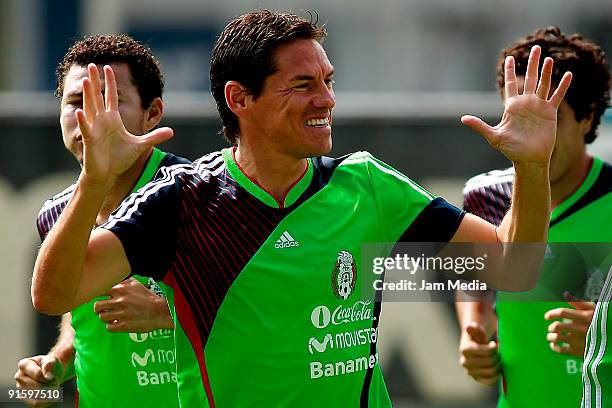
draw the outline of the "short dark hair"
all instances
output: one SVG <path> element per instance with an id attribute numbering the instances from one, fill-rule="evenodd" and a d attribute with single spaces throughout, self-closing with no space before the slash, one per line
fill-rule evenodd
<path id="1" fill-rule="evenodd" d="M 312 39 L 322 43 L 326 37 L 326 31 L 324 27 L 318 27 L 312 13 L 310 21 L 292 14 L 262 10 L 248 13 L 237 18 L 228 24 L 224 29 L 217 40 L 212 53 L 210 72 L 211 91 L 216 103 L 223 125 L 222 132 L 227 140 L 234 145 L 237 141 L 239 133 L 238 119 L 229 108 L 225 99 L 224 89 L 227 82 L 232 80 L 238 82 L 247 89 L 256 98 L 261 94 L 266 78 L 276 72 L 274 57 L 275 52 L 283 45 L 299 39 Z"/>
<path id="2" fill-rule="evenodd" d="M 556 25 L 536 30 L 533 34 L 522 38 L 507 48 L 503 50 L 497 65 L 497 84 L 502 93 L 504 88 L 504 76 L 503 71 L 505 56 L 514 56 L 517 75 L 525 75 L 530 50 L 532 46 L 539 45 L 542 49 L 541 58 L 550 57 L 554 59 L 552 82 L 557 85 L 566 71 L 572 72 L 573 78 L 570 86 L 565 96 L 566 100 L 575 113 L 576 120 L 581 121 L 593 112 L 593 120 L 591 130 L 584 136 L 587 144 L 593 142 L 597 136 L 596 131 L 600 123 L 601 117 L 609 105 L 611 78 L 604 51 L 597 45 L 585 39 L 580 34 L 566 35 Z"/>
<path id="3" fill-rule="evenodd" d="M 83 38 L 71 46 L 56 69 L 57 88 L 55 93 L 58 98 L 62 98 L 65 77 L 73 65 L 86 66 L 90 63 L 99 64 L 126 63 L 130 70 L 132 78 L 140 96 L 142 109 L 147 109 L 155 98 L 163 96 L 164 81 L 159 62 L 148 47 L 127 35 L 95 35 Z"/>

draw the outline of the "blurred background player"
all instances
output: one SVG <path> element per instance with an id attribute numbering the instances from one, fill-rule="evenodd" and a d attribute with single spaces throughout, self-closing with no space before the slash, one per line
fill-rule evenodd
<path id="1" fill-rule="evenodd" d="M 580 373 L 587 329 L 593 314 L 593 304 L 589 302 L 564 302 L 525 301 L 530 294 L 526 293 L 522 299 L 513 294 L 512 301 L 505 301 L 502 293 L 479 301 L 457 302 L 456 307 L 461 327 L 460 362 L 475 380 L 488 385 L 501 384 L 499 407 L 576 407 L 580 402 Z M 553 83 L 558 83 L 565 71 L 573 72 L 573 80 L 558 111 L 557 134 L 550 170 L 552 209 L 550 219 L 549 242 L 612 242 L 612 229 L 605 226 L 612 224 L 612 166 L 587 153 L 586 145 L 595 141 L 600 120 L 609 103 L 610 72 L 602 48 L 577 34 L 565 35 L 557 26 L 540 29 L 503 50 L 497 66 L 497 85 L 504 98 L 503 60 L 509 55 L 515 57 L 518 80 L 523 82 L 530 48 L 537 44 L 542 47 L 542 58 L 548 56 L 554 59 Z M 499 223 L 509 207 L 514 168 L 489 172 L 467 181 L 464 193 L 464 209 L 495 224 Z M 557 269 L 558 279 L 565 272 Z"/>
<path id="2" fill-rule="evenodd" d="M 25 358 L 19 361 L 15 379 L 19 388 L 35 388 L 61 384 L 77 372 L 78 406 L 91 407 L 178 406 L 174 358 L 173 325 L 166 300 L 160 291 L 160 284 L 146 278 L 135 276 L 114 286 L 105 296 L 96 298 L 80 306 L 63 316 L 58 341 L 48 354 Z M 127 130 L 139 136 L 156 128 L 163 116 L 162 94 L 164 82 L 158 61 L 148 48 L 127 35 L 90 36 L 75 43 L 68 51 L 57 69 L 57 96 L 61 102 L 60 121 L 64 144 L 82 166 L 84 157 L 82 136 L 78 127 L 75 111 L 83 108 L 83 78 L 88 77 L 88 64 L 96 64 L 99 70 L 103 64 L 110 64 L 114 69 L 119 97 L 118 111 Z M 104 223 L 112 212 L 126 196 L 154 178 L 158 168 L 190 161 L 156 149 L 147 149 L 133 165 L 119 176 L 106 196 L 95 223 Z M 45 238 L 73 194 L 77 184 L 73 184 L 46 202 L 40 211 L 37 224 L 41 239 Z"/>

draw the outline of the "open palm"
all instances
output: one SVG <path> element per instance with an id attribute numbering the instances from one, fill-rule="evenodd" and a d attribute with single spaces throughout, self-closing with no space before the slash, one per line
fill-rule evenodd
<path id="1" fill-rule="evenodd" d="M 543 65 L 541 75 L 538 81 L 538 68 L 541 51 L 540 46 L 534 46 L 530 53 L 525 79 L 524 92 L 519 95 L 515 70 L 513 57 L 506 57 L 504 70 L 505 82 L 505 108 L 501 121 L 494 127 L 488 125 L 478 118 L 473 116 L 462 116 L 462 122 L 471 127 L 485 137 L 488 142 L 514 163 L 549 163 L 556 137 L 557 117 L 557 110 L 562 101 L 571 81 L 571 72 L 565 74 L 553 94 L 549 97 L 553 62 L 552 58 L 545 58 Z"/>
<path id="2" fill-rule="evenodd" d="M 105 96 L 102 98 L 100 77 L 95 64 L 88 64 L 88 77 L 83 79 L 83 109 L 76 112 L 79 128 L 83 136 L 84 149 L 83 158 L 83 168 L 88 181 L 96 184 L 108 186 L 113 182 L 118 175 L 124 172 L 134 164 L 140 156 L 153 146 L 162 142 L 172 137 L 173 131 L 169 128 L 160 128 L 141 136 L 136 136 L 128 132 L 125 128 L 118 110 L 118 99 L 116 81 L 112 68 L 108 65 L 104 66 L 105 80 Z"/>

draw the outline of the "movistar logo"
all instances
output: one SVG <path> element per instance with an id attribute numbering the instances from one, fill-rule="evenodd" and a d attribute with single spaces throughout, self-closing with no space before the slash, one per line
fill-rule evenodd
<path id="1" fill-rule="evenodd" d="M 312 354 L 314 353 L 313 348 L 318 352 L 321 353 L 326 351 L 328 344 L 333 348 L 333 342 L 332 335 L 328 333 L 324 338 L 323 342 L 319 342 L 316 338 L 312 337 L 309 341 L 309 345 L 308 345 L 310 353 Z"/>
<path id="2" fill-rule="evenodd" d="M 144 367 L 148 365 L 149 358 L 151 358 L 152 362 L 155 362 L 155 357 L 154 353 L 152 349 L 147 349 L 143 357 L 142 357 L 134 351 L 131 356 L 132 364 L 135 368 L 137 363 L 140 367 Z"/>
<path id="3" fill-rule="evenodd" d="M 288 231 L 284 231 L 282 235 L 280 237 L 276 242 L 274 246 L 278 249 L 292 247 L 297 247 L 301 244 L 297 241 L 290 235 Z"/>

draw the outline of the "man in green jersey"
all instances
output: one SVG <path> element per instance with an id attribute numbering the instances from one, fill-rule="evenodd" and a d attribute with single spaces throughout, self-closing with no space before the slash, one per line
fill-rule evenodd
<path id="1" fill-rule="evenodd" d="M 500 293 L 482 301 L 456 302 L 462 332 L 460 346 L 460 361 L 469 375 L 479 382 L 488 385 L 500 384 L 499 407 L 577 407 L 581 394 L 581 370 L 587 329 L 593 315 L 593 304 L 589 302 L 554 302 L 534 290 L 520 295 Z M 558 111 L 557 136 L 551 162 L 550 178 L 553 209 L 550 218 L 549 243 L 591 242 L 612 242 L 612 229 L 604 227 L 612 222 L 612 166 L 588 154 L 586 146 L 598 136 L 596 132 L 602 116 L 609 103 L 610 74 L 604 53 L 600 47 L 576 34 L 564 35 L 557 26 L 540 29 L 503 50 L 498 63 L 497 78 L 498 86 L 503 98 L 504 82 L 502 63 L 508 55 L 516 60 L 518 80 L 523 82 L 529 51 L 535 45 L 542 46 L 542 56 L 551 56 L 555 61 L 552 83 L 558 83 L 564 71 L 569 70 L 574 74 L 572 83 Z M 467 182 L 464 192 L 464 209 L 498 225 L 509 207 L 514 173 L 512 169 L 488 172 Z M 561 282 L 570 274 L 579 281 L 585 271 L 561 269 L 562 264 L 555 261 L 555 252 L 559 255 L 568 248 L 552 245 L 550 260 L 556 264 L 550 275 L 544 276 L 537 290 L 553 281 Z M 587 287 L 603 283 L 606 271 L 592 272 L 587 281 Z M 599 290 L 587 290 L 587 295 L 597 296 Z"/>
<path id="2" fill-rule="evenodd" d="M 34 388 L 59 385 L 76 373 L 79 407 L 91 407 L 178 406 L 174 358 L 173 325 L 165 297 L 159 295 L 159 285 L 148 278 L 136 276 L 115 285 L 102 297 L 95 298 L 64 315 L 57 343 L 48 354 L 24 358 L 19 363 L 15 379 L 19 388 Z M 157 127 L 163 115 L 163 77 L 157 61 L 149 49 L 130 37 L 123 35 L 90 36 L 75 43 L 67 52 L 57 70 L 57 95 L 61 102 L 60 120 L 64 144 L 82 166 L 84 158 L 82 136 L 78 127 L 75 110 L 83 108 L 83 92 L 82 79 L 87 76 L 87 64 L 110 64 L 115 71 L 119 101 L 118 111 L 125 127 L 135 134 L 143 134 Z M 103 223 L 126 195 L 153 179 L 159 167 L 190 162 L 155 148 L 143 152 L 133 165 L 121 173 L 110 189 L 96 218 L 95 224 Z M 46 202 L 39 213 L 37 223 L 41 239 L 45 238 L 75 192 L 75 183 Z M 30 401 L 39 407 L 41 402 Z"/>
<path id="3" fill-rule="evenodd" d="M 516 163 L 513 207 L 499 229 L 437 198 L 388 165 L 363 152 L 334 159 L 322 156 L 331 150 L 334 69 L 321 45 L 326 30 L 298 16 L 262 10 L 240 16 L 227 25 L 215 44 L 211 64 L 211 87 L 231 148 L 204 156 L 189 167 L 164 169 L 161 177 L 127 198 L 110 220 L 92 233 L 87 226 L 92 225 L 110 181 L 146 149 L 172 136 L 170 129 L 137 138 L 125 131 L 116 112 L 116 96 L 112 68 L 105 66 L 106 100 L 102 98 L 97 69 L 84 81 L 85 109 L 76 113 L 85 144 L 85 162 L 75 194 L 41 248 L 34 271 L 32 297 L 37 310 L 58 314 L 90 299 L 133 273 L 147 274 L 173 287 L 177 369 L 185 381 L 178 385 L 181 406 L 297 407 L 302 406 L 390 406 L 376 348 L 380 308 L 373 286 L 374 277 L 360 251 L 363 242 L 432 241 L 545 241 L 549 208 L 549 163 L 556 131 L 557 109 L 572 78 L 569 72 L 549 97 L 553 59 L 545 59 L 539 79 L 539 46 L 532 50 L 524 93 L 517 92 L 513 59 L 506 60 L 506 108 L 502 122 L 493 128 L 471 115 L 461 118 Z M 499 274 L 487 272 L 483 279 L 506 290 L 522 290 L 536 283 L 537 275 L 525 269 L 507 267 L 516 253 L 509 251 Z"/>

